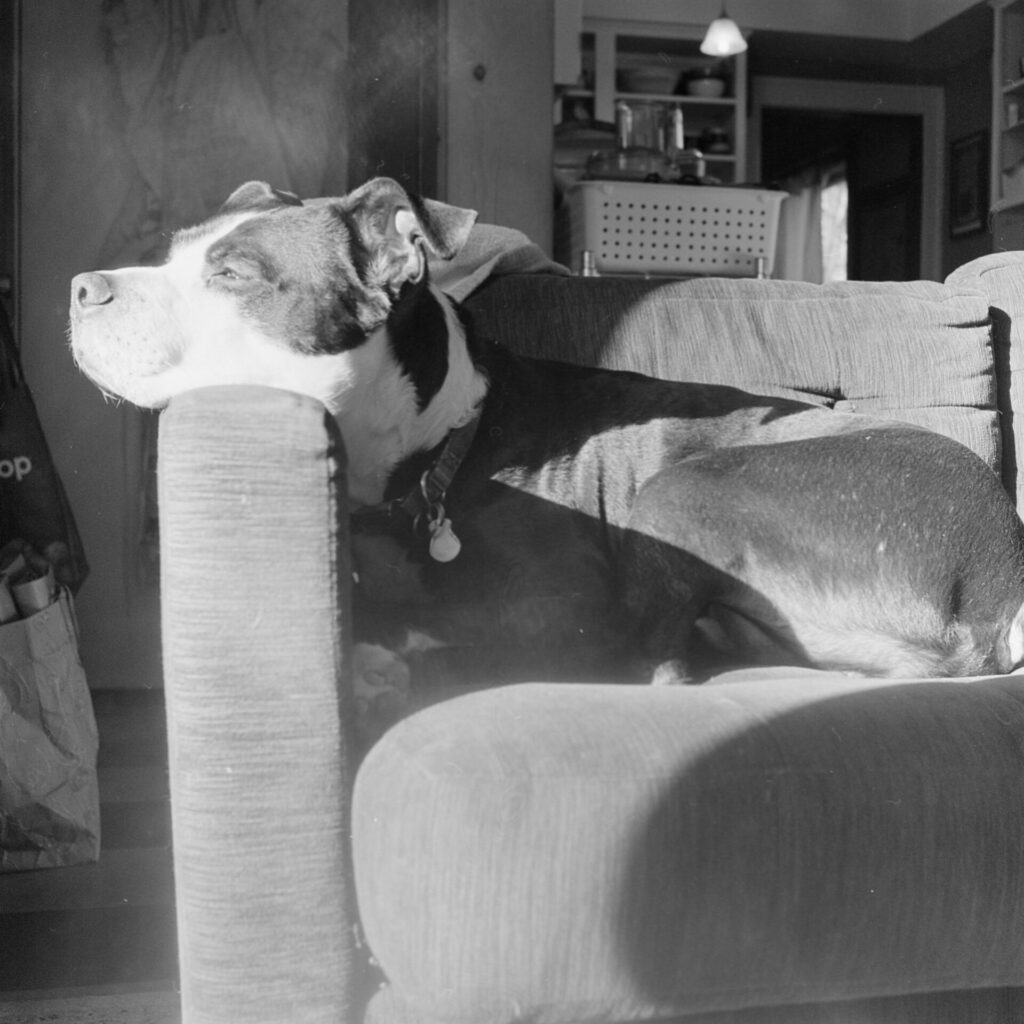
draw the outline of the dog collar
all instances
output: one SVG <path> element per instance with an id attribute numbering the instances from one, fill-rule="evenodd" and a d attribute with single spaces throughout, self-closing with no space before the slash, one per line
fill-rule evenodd
<path id="1" fill-rule="evenodd" d="M 481 416 L 479 408 L 468 422 L 450 431 L 438 459 L 422 475 L 418 484 L 403 497 L 358 509 L 349 515 L 352 533 L 386 532 L 401 538 L 428 538 L 429 554 L 436 560 L 444 562 L 456 557 L 461 546 L 445 513 L 443 500 L 475 437 Z"/>

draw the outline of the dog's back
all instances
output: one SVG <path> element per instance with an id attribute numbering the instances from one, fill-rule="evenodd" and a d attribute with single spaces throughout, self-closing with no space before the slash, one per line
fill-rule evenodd
<path id="1" fill-rule="evenodd" d="M 675 617 L 675 624 L 647 638 L 652 663 L 672 662 L 690 676 L 693 644 L 679 641 L 691 629 L 721 660 L 807 664 L 879 676 L 905 677 L 965 676 L 1009 672 L 1024 656 L 1021 607 L 1024 602 L 1024 528 L 995 475 L 967 449 L 936 434 L 910 427 L 887 431 L 867 430 L 839 437 L 806 439 L 755 450 L 743 447 L 705 453 L 663 471 L 642 490 L 630 520 L 625 561 L 630 573 L 627 600 L 641 623 Z"/>

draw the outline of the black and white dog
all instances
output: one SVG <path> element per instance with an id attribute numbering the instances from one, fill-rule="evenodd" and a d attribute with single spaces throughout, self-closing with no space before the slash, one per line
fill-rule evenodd
<path id="1" fill-rule="evenodd" d="M 103 391 L 155 408 L 186 389 L 217 383 L 268 384 L 316 396 L 336 416 L 347 448 L 358 583 L 356 609 L 361 693 L 372 696 L 374 681 L 402 689 L 411 665 L 414 680 L 613 679 L 700 680 L 721 662 L 801 664 L 894 678 L 1007 673 L 1024 661 L 1024 529 L 991 470 L 961 445 L 926 430 L 713 386 L 664 382 L 633 374 L 521 358 L 475 335 L 458 308 L 429 282 L 428 254 L 450 259 L 466 241 L 473 213 L 411 196 L 392 180 L 376 179 L 344 197 L 303 202 L 256 182 L 240 187 L 210 221 L 177 233 L 164 266 L 80 274 L 71 285 L 71 333 L 74 358 Z"/>

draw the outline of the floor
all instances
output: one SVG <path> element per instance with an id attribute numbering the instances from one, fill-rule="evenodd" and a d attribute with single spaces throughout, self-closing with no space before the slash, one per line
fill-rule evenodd
<path id="1" fill-rule="evenodd" d="M 92 696 L 100 735 L 99 774 L 101 801 L 102 853 L 98 864 L 0 875 L 0 1023 L 5 1024 L 121 1024 L 176 1024 L 180 1019 L 176 992 L 177 972 L 165 719 L 161 691 L 98 691 Z"/>

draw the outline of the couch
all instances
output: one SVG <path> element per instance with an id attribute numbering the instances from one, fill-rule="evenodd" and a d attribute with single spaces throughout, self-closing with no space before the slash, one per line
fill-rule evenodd
<path id="1" fill-rule="evenodd" d="M 794 668 L 739 670 L 696 688 L 529 682 L 444 695 L 395 724 L 364 756 L 354 746 L 347 669 L 352 646 L 343 446 L 319 403 L 278 389 L 216 387 L 179 395 L 161 417 L 160 464 L 163 630 L 184 1021 L 406 1024 L 560 1024 L 676 1020 L 700 1024 L 1024 1021 L 1024 678 L 877 681 Z M 977 451 L 1019 502 L 1024 494 L 1016 457 L 1024 442 L 1024 253 L 982 257 L 937 282 L 834 284 L 714 279 L 675 281 L 492 273 L 468 297 L 479 327 L 519 351 L 687 380 L 720 381 L 831 406 L 896 417 L 946 433 Z"/>

